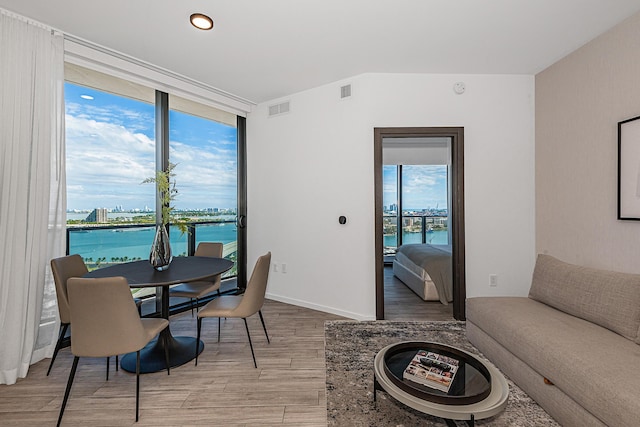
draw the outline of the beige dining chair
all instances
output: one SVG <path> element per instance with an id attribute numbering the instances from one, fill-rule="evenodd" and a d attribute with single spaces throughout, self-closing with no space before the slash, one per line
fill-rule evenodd
<path id="1" fill-rule="evenodd" d="M 71 350 L 74 358 L 58 419 L 58 426 L 60 425 L 73 382 L 80 357 L 107 357 L 136 351 L 136 423 L 139 417 L 140 352 L 151 340 L 169 325 L 169 321 L 162 318 L 140 318 L 130 292 L 130 288 L 125 277 L 108 277 L 106 278 L 70 278 L 67 283 L 69 310 L 73 331 L 71 342 Z M 165 344 L 165 361 L 168 375 L 170 373 L 167 341 Z"/>
<path id="2" fill-rule="evenodd" d="M 206 281 L 202 281 L 183 283 L 170 288 L 169 293 L 170 297 L 179 297 L 190 298 L 191 306 L 191 312 L 193 317 L 193 301 L 196 300 L 196 312 L 198 309 L 199 299 L 208 294 L 215 291 L 219 291 L 221 284 L 221 275 L 218 275 L 213 278 Z M 194 255 L 196 256 L 221 258 L 223 254 L 223 244 L 215 242 L 200 242 L 198 245 Z"/>
<path id="3" fill-rule="evenodd" d="M 218 317 L 218 343 L 220 340 L 220 328 L 221 317 L 230 318 L 243 318 L 251 350 L 254 363 L 254 367 L 257 367 L 254 351 L 246 318 L 258 313 L 268 342 L 270 342 L 261 310 L 264 302 L 269 272 L 271 253 L 270 252 L 260 257 L 257 261 L 245 291 L 243 295 L 224 295 L 211 301 L 200 310 L 198 314 L 195 364 L 197 365 L 198 359 L 198 345 L 200 341 L 201 331 L 202 319 L 206 317 Z"/>
<path id="4" fill-rule="evenodd" d="M 56 357 L 61 347 L 64 338 L 70 324 L 70 319 L 69 306 L 67 292 L 67 282 L 69 278 L 76 277 L 81 277 L 89 272 L 81 256 L 77 254 L 71 255 L 52 259 L 50 263 L 53 275 L 56 291 L 57 302 L 60 320 L 61 321 L 60 332 L 48 370 L 46 375 L 49 376 Z M 139 314 L 141 314 L 141 308 L 142 300 L 135 298 L 134 301 L 138 309 Z M 107 367 L 106 378 L 108 381 L 109 371 L 109 358 L 107 358 Z M 118 356 L 116 356 L 116 370 L 118 370 Z"/>

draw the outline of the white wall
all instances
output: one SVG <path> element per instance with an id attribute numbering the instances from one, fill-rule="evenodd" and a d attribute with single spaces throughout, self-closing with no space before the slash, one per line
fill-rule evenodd
<path id="1" fill-rule="evenodd" d="M 465 174 L 467 295 L 526 295 L 535 259 L 534 236 L 534 82 L 532 76 L 508 76 L 388 74 L 366 74 L 260 105 L 248 115 L 248 193 L 249 261 L 255 260 L 259 254 L 271 249 L 274 263 L 287 265 L 287 273 L 271 271 L 268 293 L 270 298 L 359 319 L 375 319 L 374 200 L 373 127 L 460 126 L 465 127 Z M 267 118 L 268 106 L 285 100 L 291 101 L 291 113 L 276 117 Z M 465 81 L 468 90 L 462 95 L 456 95 L 451 88 L 456 81 Z M 352 84 L 352 98 L 340 100 L 340 85 Z M 498 274 L 498 288 L 489 288 L 489 274 Z M 347 225 L 338 224 L 339 215 L 348 216 Z"/>

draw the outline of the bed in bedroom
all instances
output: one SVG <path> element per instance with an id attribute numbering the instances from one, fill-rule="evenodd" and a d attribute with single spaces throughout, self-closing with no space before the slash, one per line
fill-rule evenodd
<path id="1" fill-rule="evenodd" d="M 415 244 L 408 244 L 398 247 L 393 265 L 394 275 L 425 301 L 439 301 L 445 305 L 453 300 L 453 289 L 451 253 L 451 246 L 445 245 Z"/>

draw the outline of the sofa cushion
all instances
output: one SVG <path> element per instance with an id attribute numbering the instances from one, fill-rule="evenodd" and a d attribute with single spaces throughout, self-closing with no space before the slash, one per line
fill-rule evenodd
<path id="1" fill-rule="evenodd" d="M 640 418 L 640 377 L 637 373 L 637 368 L 640 364 L 640 347 L 633 342 L 600 326 L 564 313 L 529 298 L 519 297 L 482 297 L 466 299 L 467 321 L 475 325 L 542 376 L 548 378 L 555 386 L 606 424 L 612 426 L 628 426 L 637 425 Z"/>
<path id="2" fill-rule="evenodd" d="M 529 297 L 569 314 L 592 322 L 616 332 L 625 337 L 637 341 L 640 325 L 640 275 L 601 270 L 569 264 L 550 256 L 540 254 L 537 259 L 530 290 Z"/>

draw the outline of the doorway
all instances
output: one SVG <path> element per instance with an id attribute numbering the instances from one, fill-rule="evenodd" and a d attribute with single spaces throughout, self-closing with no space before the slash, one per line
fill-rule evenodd
<path id="1" fill-rule="evenodd" d="M 383 141 L 397 141 L 401 143 L 411 138 L 444 138 L 450 140 L 451 157 L 450 192 L 451 203 L 450 222 L 450 242 L 452 247 L 451 260 L 452 264 L 453 306 L 453 317 L 458 320 L 465 320 L 465 300 L 466 296 L 465 273 L 464 218 L 464 127 L 429 127 L 427 128 L 374 128 L 375 214 L 376 288 L 376 318 L 380 320 L 385 318 L 384 291 L 384 275 L 383 196 Z"/>

